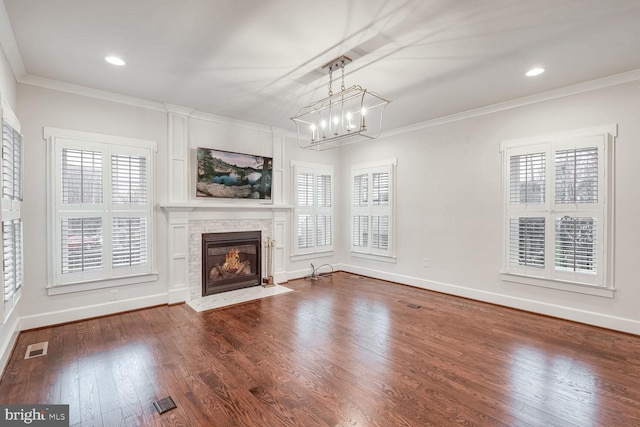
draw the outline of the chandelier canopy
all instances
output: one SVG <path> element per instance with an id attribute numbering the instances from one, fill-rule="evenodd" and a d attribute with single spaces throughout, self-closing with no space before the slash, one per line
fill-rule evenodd
<path id="1" fill-rule="evenodd" d="M 376 138 L 380 135 L 383 114 L 386 106 L 390 102 L 374 92 L 369 91 L 357 85 L 346 88 L 344 82 L 344 66 L 352 61 L 344 55 L 335 59 L 324 66 L 322 70 L 328 70 L 329 76 L 328 97 L 317 101 L 299 110 L 298 114 L 292 118 L 296 125 L 299 147 L 319 151 Z M 333 78 L 333 72 L 339 69 L 341 73 L 341 91 L 334 94 L 332 90 Z"/>

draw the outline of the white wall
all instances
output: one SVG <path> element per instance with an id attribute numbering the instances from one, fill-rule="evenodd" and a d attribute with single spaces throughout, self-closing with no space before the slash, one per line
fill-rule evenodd
<path id="1" fill-rule="evenodd" d="M 13 110 L 15 111 L 16 103 L 16 81 L 13 74 L 12 70 L 9 64 L 4 52 L 0 46 L 0 92 L 3 98 L 5 98 Z"/>
<path id="2" fill-rule="evenodd" d="M 635 268 L 640 240 L 640 227 L 636 215 L 640 207 L 640 173 L 636 162 L 640 159 L 640 102 L 640 82 L 634 82 L 421 130 L 346 148 L 343 153 L 342 170 L 348 174 L 350 165 L 397 156 L 397 264 L 388 264 L 352 257 L 347 250 L 342 255 L 346 270 L 468 297 L 640 334 L 640 289 Z M 615 257 L 615 295 L 614 299 L 504 282 L 499 279 L 502 251 L 502 167 L 499 143 L 505 140 L 610 124 L 619 124 L 616 144 Z M 342 200 L 343 228 L 349 229 L 349 194 L 345 193 Z M 344 233 L 343 247 L 349 248 L 348 233 Z M 430 258 L 430 268 L 422 267 L 422 259 Z"/>
<path id="3" fill-rule="evenodd" d="M 63 295 L 48 296 L 46 289 L 47 281 L 47 261 L 46 238 L 48 230 L 46 213 L 47 209 L 46 143 L 43 137 L 43 126 L 76 130 L 157 141 L 158 145 L 156 183 L 156 201 L 166 192 L 168 176 L 164 171 L 167 161 L 167 117 L 165 113 L 27 85 L 19 84 L 17 114 L 21 121 L 24 138 L 25 162 L 25 193 L 22 210 L 24 229 L 25 276 L 20 315 L 22 329 L 31 328 L 156 304 L 165 303 L 168 285 L 165 259 L 156 252 L 158 281 L 154 282 L 117 287 L 117 301 L 111 301 L 110 288 Z M 166 248 L 167 240 L 165 218 L 158 207 L 155 228 L 156 248 Z"/>

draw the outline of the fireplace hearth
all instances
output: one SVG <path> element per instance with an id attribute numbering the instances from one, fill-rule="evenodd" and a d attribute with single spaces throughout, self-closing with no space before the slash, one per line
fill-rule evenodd
<path id="1" fill-rule="evenodd" d="M 261 231 L 249 231 L 247 232 L 230 232 L 202 234 L 202 296 L 254 286 L 261 285 Z"/>

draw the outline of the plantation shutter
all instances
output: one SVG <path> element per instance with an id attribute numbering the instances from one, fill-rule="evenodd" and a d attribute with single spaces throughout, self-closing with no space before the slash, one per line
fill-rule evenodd
<path id="1" fill-rule="evenodd" d="M 2 226 L 3 262 L 3 277 L 4 303 L 8 302 L 18 291 L 23 285 L 23 264 L 22 235 L 22 223 L 20 219 L 3 221 Z"/>
<path id="2" fill-rule="evenodd" d="M 147 263 L 147 223 L 146 218 L 123 218 L 115 217 L 112 223 L 112 263 L 113 267 L 128 267 L 138 265 L 143 265 Z"/>
<path id="3" fill-rule="evenodd" d="M 298 206 L 313 206 L 313 173 L 297 173 L 297 185 L 298 195 L 297 202 Z"/>
<path id="4" fill-rule="evenodd" d="M 10 313 L 15 306 L 20 295 L 20 290 L 23 285 L 23 230 L 21 218 L 21 208 L 23 197 L 23 140 L 20 131 L 20 123 L 5 100 L 0 97 L 0 120 L 2 128 L 0 170 L 1 187 L 0 204 L 0 234 L 3 257 L 2 262 L 3 302 L 0 306 L 0 322 L 7 320 Z"/>
<path id="5" fill-rule="evenodd" d="M 388 171 L 383 173 L 372 173 L 373 180 L 372 203 L 374 205 L 389 205 L 389 175 Z"/>
<path id="6" fill-rule="evenodd" d="M 372 236 L 371 243 L 371 247 L 376 249 L 387 250 L 389 247 L 389 217 L 384 210 L 380 212 L 375 208 L 378 206 L 388 206 L 389 202 L 389 196 L 390 174 L 387 172 L 378 172 L 372 174 L 372 203 L 373 207 L 371 219 L 371 230 Z"/>
<path id="7" fill-rule="evenodd" d="M 115 216 L 120 213 L 114 213 L 111 226 L 111 237 L 112 241 L 111 250 L 112 267 L 117 268 L 144 265 L 148 262 L 148 234 L 146 217 L 135 215 L 135 210 L 126 217 Z M 145 157 L 119 154 L 111 154 L 111 198 L 114 205 L 142 205 L 147 203 L 148 186 L 147 181 L 147 162 Z"/>
<path id="8" fill-rule="evenodd" d="M 510 219 L 510 235 L 509 258 L 511 264 L 524 266 L 545 267 L 545 217 L 518 217 Z"/>
<path id="9" fill-rule="evenodd" d="M 145 204 L 147 200 L 147 185 L 146 178 L 147 174 L 146 161 L 145 157 L 125 155 L 111 155 L 112 193 L 112 203 L 117 204 Z"/>
<path id="10" fill-rule="evenodd" d="M 510 203 L 517 204 L 544 203 L 546 187 L 545 183 L 546 179 L 546 175 L 545 153 L 534 153 L 521 155 L 511 156 L 510 161 Z"/>
<path id="11" fill-rule="evenodd" d="M 293 167 L 295 187 L 294 191 L 295 201 L 294 205 L 295 231 L 297 238 L 294 255 L 309 254 L 319 252 L 326 252 L 333 249 L 333 181 L 332 169 L 322 165 L 294 163 Z"/>
<path id="12" fill-rule="evenodd" d="M 564 216 L 556 219 L 555 234 L 555 265 L 557 270 L 588 273 L 597 272 L 597 219 L 588 217 L 578 217 Z"/>
<path id="13" fill-rule="evenodd" d="M 332 245 L 332 188 L 331 175 L 322 174 L 316 176 L 316 201 L 316 245 L 320 247 Z"/>
<path id="14" fill-rule="evenodd" d="M 3 118 L 2 125 L 2 197 L 8 199 L 20 201 L 23 199 L 22 170 L 23 166 L 22 161 L 22 135 L 10 125 L 8 121 Z"/>
<path id="15" fill-rule="evenodd" d="M 388 163 L 384 162 L 368 165 L 361 165 L 352 167 L 352 203 L 351 208 L 352 214 L 351 223 L 352 231 L 351 240 L 352 252 L 383 256 L 387 257 L 392 256 L 391 238 L 392 234 L 392 197 L 391 193 L 393 173 L 395 161 Z"/>
<path id="16" fill-rule="evenodd" d="M 598 149 L 594 147 L 577 149 L 563 150 L 556 151 L 555 160 L 555 173 L 556 177 L 555 188 L 555 202 L 559 204 L 594 203 L 598 203 Z"/>
<path id="17" fill-rule="evenodd" d="M 297 217 L 298 222 L 297 233 L 298 247 L 299 249 L 310 248 L 313 246 L 313 219 L 312 215 L 299 214 Z"/>
<path id="18" fill-rule="evenodd" d="M 353 218 L 353 237 L 352 235 L 353 246 L 358 247 L 367 247 L 368 245 L 369 230 L 368 229 L 368 215 L 354 215 Z"/>
<path id="19" fill-rule="evenodd" d="M 299 249 L 304 249 L 313 247 L 314 237 L 314 228 L 312 210 L 313 212 L 313 173 L 307 172 L 299 172 L 296 174 L 297 198 L 297 211 L 296 215 L 297 221 L 297 244 Z"/>
<path id="20" fill-rule="evenodd" d="M 353 207 L 364 207 L 368 206 L 368 174 L 355 175 L 353 181 Z"/>
<path id="21" fill-rule="evenodd" d="M 63 274 L 83 272 L 83 271 L 100 270 L 103 266 L 103 249 L 102 218 L 98 217 L 89 217 L 87 218 L 66 218 L 61 220 L 61 252 L 62 256 L 61 265 L 61 270 Z"/>
<path id="22" fill-rule="evenodd" d="M 62 164 L 61 169 L 62 173 L 61 186 L 62 203 L 67 204 L 98 204 L 102 203 L 102 152 L 70 149 L 63 149 L 61 158 Z"/>
<path id="23" fill-rule="evenodd" d="M 509 156 L 509 203 L 514 210 L 509 218 L 508 245 L 508 261 L 510 265 L 522 267 L 532 267 L 542 270 L 545 266 L 545 244 L 547 215 L 525 216 L 520 209 L 530 206 L 541 214 L 545 212 L 547 169 L 547 152 L 534 152 Z"/>

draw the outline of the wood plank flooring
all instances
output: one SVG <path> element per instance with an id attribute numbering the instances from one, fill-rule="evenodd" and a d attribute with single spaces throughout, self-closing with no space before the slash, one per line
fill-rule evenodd
<path id="1" fill-rule="evenodd" d="M 219 310 L 197 313 L 185 304 L 159 307 L 22 333 L 0 384 L 0 403 L 69 403 L 71 426 L 515 426 L 640 426 L 640 337 L 610 331 L 339 272 L 328 279 L 312 282 L 300 280 L 286 284 L 296 291 Z M 43 357 L 23 361 L 27 344 L 49 340 L 49 354 Z M 154 401 L 171 395 L 178 408 L 160 415 L 151 407 Z"/>

